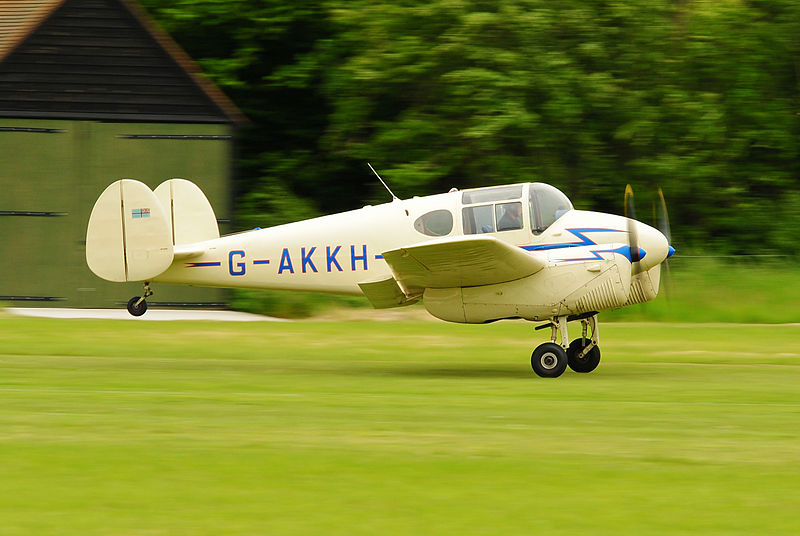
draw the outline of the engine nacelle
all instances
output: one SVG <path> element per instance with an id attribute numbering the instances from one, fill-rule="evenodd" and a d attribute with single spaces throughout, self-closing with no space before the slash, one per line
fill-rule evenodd
<path id="1" fill-rule="evenodd" d="M 643 303 L 654 299 L 658 294 L 660 283 L 660 264 L 646 271 L 633 275 L 631 282 L 631 287 L 628 300 L 624 305 L 629 305 L 639 303 Z"/>

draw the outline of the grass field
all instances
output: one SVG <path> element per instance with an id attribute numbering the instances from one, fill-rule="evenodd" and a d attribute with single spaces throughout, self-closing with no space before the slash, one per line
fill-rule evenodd
<path id="1" fill-rule="evenodd" d="M 30 320 L 5 315 L 0 320 L 0 535 L 331 535 L 422 534 L 444 535 L 797 534 L 800 530 L 800 326 L 612 324 L 601 324 L 603 359 L 598 370 L 585 376 L 569 372 L 557 380 L 538 379 L 529 368 L 529 352 L 545 335 L 520 322 L 468 326 L 429 322 L 305 322 L 248 324 Z"/>

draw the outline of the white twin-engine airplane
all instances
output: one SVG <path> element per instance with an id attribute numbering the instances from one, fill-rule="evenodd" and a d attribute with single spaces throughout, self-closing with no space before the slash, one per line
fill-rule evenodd
<path id="1" fill-rule="evenodd" d="M 153 190 L 139 181 L 127 179 L 112 183 L 98 199 L 90 216 L 85 250 L 88 266 L 97 276 L 113 282 L 143 281 L 144 294 L 129 301 L 127 310 L 136 317 L 146 312 L 151 281 L 206 286 L 262 288 L 365 295 L 375 308 L 399 307 L 422 300 L 429 313 L 443 320 L 464 323 L 485 323 L 503 319 L 542 321 L 551 329 L 551 341 L 536 347 L 531 358 L 533 370 L 541 377 L 559 377 L 568 365 L 576 372 L 594 371 L 600 360 L 597 314 L 601 311 L 652 300 L 658 294 L 660 266 L 674 251 L 664 234 L 654 228 L 623 216 L 576 210 L 562 191 L 541 182 L 463 190 L 393 202 L 269 228 L 252 230 L 220 237 L 215 214 L 204 194 L 193 182 L 171 178 Z M 570 343 L 566 323 L 577 320 L 582 323 L 582 335 Z"/>

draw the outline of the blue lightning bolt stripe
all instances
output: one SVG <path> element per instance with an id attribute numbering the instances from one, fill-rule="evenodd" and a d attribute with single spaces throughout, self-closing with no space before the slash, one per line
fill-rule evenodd
<path id="1" fill-rule="evenodd" d="M 195 262 L 191 263 L 186 263 L 188 268 L 189 267 L 191 268 L 196 267 L 204 267 L 221 266 L 221 262 Z"/>
<path id="2" fill-rule="evenodd" d="M 595 241 L 586 236 L 586 233 L 605 232 L 610 232 L 625 233 L 628 231 L 624 230 L 603 228 L 578 228 L 574 229 L 565 229 L 579 239 L 579 241 L 562 243 L 525 246 L 521 248 L 529 251 L 546 250 L 585 246 L 598 245 Z"/>
<path id="3" fill-rule="evenodd" d="M 631 262 L 633 262 L 631 254 L 631 250 L 630 246 L 622 246 L 616 249 L 598 250 L 590 251 L 591 257 L 575 258 L 559 259 L 559 261 L 580 261 L 601 260 L 605 259 L 599 254 L 603 253 L 617 253 L 627 258 Z M 647 254 L 643 249 L 639 248 L 639 259 L 641 260 Z"/>

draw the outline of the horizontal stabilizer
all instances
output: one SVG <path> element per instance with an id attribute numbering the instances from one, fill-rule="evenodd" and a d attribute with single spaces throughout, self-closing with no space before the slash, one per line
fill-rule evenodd
<path id="1" fill-rule="evenodd" d="M 207 247 L 199 247 L 195 245 L 189 245 L 185 246 L 174 246 L 174 260 L 180 260 L 187 259 L 200 256 L 207 251 Z"/>
<path id="2" fill-rule="evenodd" d="M 523 278 L 539 271 L 546 265 L 546 261 L 537 255 L 526 252 L 520 248 L 490 236 L 466 236 L 439 239 L 384 252 L 383 257 L 392 269 L 399 284 L 406 289 L 443 288 L 478 286 L 505 282 Z"/>
<path id="3" fill-rule="evenodd" d="M 369 300 L 375 309 L 380 309 L 397 307 L 414 304 L 418 301 L 421 295 L 409 297 L 402 290 L 395 279 L 391 277 L 390 278 L 373 282 L 359 283 L 359 286 L 364 294 Z"/>

